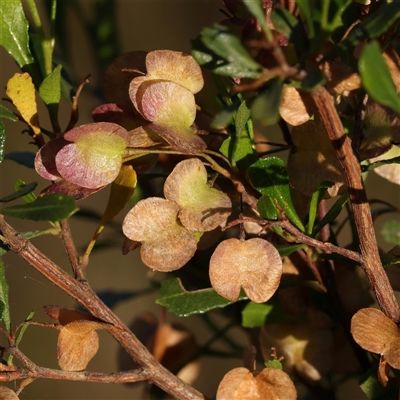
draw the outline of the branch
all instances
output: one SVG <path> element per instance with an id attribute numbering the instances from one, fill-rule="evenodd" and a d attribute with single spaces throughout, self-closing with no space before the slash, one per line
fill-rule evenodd
<path id="1" fill-rule="evenodd" d="M 229 229 L 231 227 L 246 222 L 252 222 L 260 224 L 265 229 L 271 227 L 280 227 L 293 236 L 293 240 L 285 238 L 288 242 L 301 243 L 320 249 L 327 253 L 334 252 L 359 263 L 362 264 L 362 259 L 359 253 L 343 248 L 334 245 L 328 242 L 322 242 L 306 235 L 293 226 L 288 219 L 284 219 L 277 221 L 272 221 L 249 218 L 243 218 L 233 221 L 223 228 L 223 230 Z M 284 218 L 284 213 L 282 217 Z"/>
<path id="2" fill-rule="evenodd" d="M 25 259 L 32 266 L 58 287 L 77 301 L 83 306 L 95 317 L 107 323 L 113 325 L 114 329 L 110 329 L 110 332 L 117 341 L 124 347 L 127 352 L 147 374 L 148 380 L 152 382 L 168 393 L 174 396 L 178 399 L 187 400 L 205 400 L 204 396 L 191 386 L 181 380 L 161 365 L 148 350 L 111 310 L 100 300 L 96 294 L 86 282 L 81 282 L 74 279 L 62 269 L 43 254 L 29 241 L 19 234 L 4 220 L 4 216 L 0 214 L 0 230 L 7 244 L 13 252 Z"/>
<path id="3" fill-rule="evenodd" d="M 69 222 L 68 220 L 64 220 L 60 222 L 61 230 L 60 237 L 62 241 L 68 256 L 70 264 L 73 270 L 75 278 L 82 282 L 86 280 L 84 269 L 80 264 L 78 254 L 74 243 L 72 237 Z"/>
<path id="4" fill-rule="evenodd" d="M 5 349 L 22 363 L 23 367 L 13 371 L 5 371 L 0 374 L 0 382 L 5 382 L 28 378 L 37 379 L 37 378 L 54 379 L 91 382 L 106 383 L 120 383 L 137 382 L 149 379 L 150 377 L 149 371 L 139 368 L 134 370 L 124 371 L 117 373 L 97 373 L 86 371 L 75 372 L 52 369 L 38 366 L 25 356 L 17 347 L 13 346 L 12 347 Z"/>
<path id="5" fill-rule="evenodd" d="M 350 197 L 355 223 L 359 237 L 360 249 L 362 260 L 361 266 L 365 272 L 381 309 L 386 315 L 396 323 L 400 323 L 400 308 L 396 300 L 394 293 L 380 259 L 371 213 L 362 179 L 360 164 L 352 149 L 351 141 L 346 135 L 334 104 L 327 90 L 323 87 L 319 87 L 312 91 L 311 95 L 318 109 L 325 127 L 336 153 L 343 170 Z"/>

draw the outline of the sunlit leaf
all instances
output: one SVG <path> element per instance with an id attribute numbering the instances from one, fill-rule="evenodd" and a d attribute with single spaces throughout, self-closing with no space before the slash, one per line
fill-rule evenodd
<path id="1" fill-rule="evenodd" d="M 34 60 L 30 52 L 28 44 L 29 40 L 28 31 L 28 22 L 24 13 L 21 0 L 15 0 L 11 1 L 0 1 L 0 45 L 4 47 L 8 53 L 12 56 L 21 68 L 33 63 Z"/>
<path id="2" fill-rule="evenodd" d="M 58 126 L 58 108 L 61 97 L 61 73 L 62 65 L 58 64 L 54 69 L 42 82 L 40 86 L 38 91 L 39 95 L 46 105 L 49 111 L 50 118 L 53 124 L 54 125 Z"/>
<path id="3" fill-rule="evenodd" d="M 108 203 L 102 219 L 101 223 L 104 224 L 108 222 L 114 218 L 124 207 L 134 193 L 137 182 L 137 176 L 135 171 L 131 165 L 122 165 L 121 169 L 117 177 L 111 185 L 111 189 Z"/>
<path id="4" fill-rule="evenodd" d="M 13 77 L 8 80 L 6 94 L 8 95 L 26 123 L 30 126 L 35 134 L 40 134 L 40 129 L 35 93 L 35 88 L 33 84 L 31 76 L 27 73 L 15 73 Z"/>
<path id="5" fill-rule="evenodd" d="M 233 303 L 218 294 L 212 288 L 193 291 L 187 291 L 183 286 L 179 279 L 170 279 L 163 282 L 156 303 L 166 307 L 171 312 L 180 317 L 185 317 L 193 314 L 204 313 L 215 308 L 222 308 Z M 238 301 L 246 299 L 248 298 L 242 293 L 237 300 Z"/>
<path id="6" fill-rule="evenodd" d="M 382 56 L 379 45 L 377 41 L 373 41 L 364 47 L 359 60 L 359 69 L 364 87 L 368 93 L 374 100 L 383 105 L 390 107 L 397 112 L 400 113 L 400 98 L 396 92 L 396 88 L 391 77 L 389 70 Z"/>
<path id="7" fill-rule="evenodd" d="M 98 350 L 99 346 L 99 340 L 97 332 L 94 331 L 97 329 L 105 329 L 106 325 L 95 321 L 81 320 L 76 320 L 63 326 L 58 337 L 57 348 L 57 357 L 60 368 L 65 371 L 77 371 L 84 370 L 91 359 L 94 357 Z"/>
<path id="8" fill-rule="evenodd" d="M 17 205 L 5 208 L 3 208 L 0 212 L 5 215 L 23 219 L 26 219 L 38 221 L 51 221 L 53 222 L 60 221 L 69 217 L 79 209 L 75 206 L 75 201 L 72 197 L 61 194 L 53 194 L 47 196 L 38 198 L 33 202 L 22 205 Z"/>
<path id="9" fill-rule="evenodd" d="M 296 322 L 304 320 L 304 315 L 291 315 L 285 312 L 285 311 L 280 303 L 275 303 L 259 304 L 250 301 L 242 311 L 242 326 L 246 328 L 252 328 L 261 327 L 267 324 L 273 323 Z"/>
<path id="10" fill-rule="evenodd" d="M 162 198 L 150 197 L 138 202 L 129 212 L 126 216 L 123 222 L 122 229 L 125 236 L 134 241 L 142 243 L 140 251 L 142 260 L 146 265 L 155 270 L 166 272 L 177 270 L 186 264 L 193 256 L 197 247 L 197 243 L 192 232 L 185 228 L 179 223 L 178 218 L 179 207 L 175 202 Z"/>
<path id="11" fill-rule="evenodd" d="M 232 205 L 231 201 L 227 195 L 216 188 L 210 187 L 207 181 L 207 170 L 201 161 L 197 157 L 179 162 L 167 178 L 164 185 L 164 194 L 167 199 L 175 202 L 179 207 L 179 220 L 184 227 L 192 231 L 200 231 L 198 232 L 210 231 L 216 228 L 226 221 L 231 212 Z"/>
<path id="12" fill-rule="evenodd" d="M 241 287 L 247 295 L 253 302 L 262 303 L 270 299 L 278 288 L 282 273 L 282 260 L 276 248 L 266 240 L 259 238 L 251 238 L 247 240 L 241 240 L 234 238 L 229 238 L 219 243 L 211 257 L 209 270 L 210 280 L 213 287 L 218 293 L 231 301 L 236 301 L 240 295 Z"/>
<path id="13" fill-rule="evenodd" d="M 216 400 L 232 400 L 257 399 L 280 400 L 280 399 L 291 400 L 297 399 L 297 393 L 293 382 L 290 378 L 288 374 L 279 369 L 273 368 L 265 368 L 259 373 L 255 375 L 246 368 L 235 368 L 227 373 L 219 384 L 216 396 Z"/>

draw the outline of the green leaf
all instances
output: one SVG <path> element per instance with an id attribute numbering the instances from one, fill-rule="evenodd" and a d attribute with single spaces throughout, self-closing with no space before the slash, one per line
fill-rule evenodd
<path id="1" fill-rule="evenodd" d="M 50 118 L 53 124 L 53 126 L 58 124 L 58 108 L 61 97 L 61 73 L 62 65 L 59 64 L 48 76 L 44 79 L 39 88 L 39 95 L 42 99 L 46 105 L 49 111 Z"/>
<path id="2" fill-rule="evenodd" d="M 279 108 L 281 100 L 282 88 L 282 78 L 272 78 L 264 88 L 260 89 L 259 93 L 252 103 L 251 112 L 252 116 L 254 120 L 259 121 L 262 126 L 268 126 L 277 123 L 280 117 Z"/>
<path id="3" fill-rule="evenodd" d="M 303 244 L 283 245 L 275 245 L 274 243 L 274 247 L 278 250 L 280 256 L 283 257 L 289 256 L 291 254 L 298 250 L 307 248 L 307 246 Z"/>
<path id="4" fill-rule="evenodd" d="M 78 210 L 76 206 L 75 201 L 72 197 L 61 194 L 52 194 L 47 196 L 38 198 L 33 202 L 27 204 L 8 207 L 1 210 L 0 212 L 5 215 L 23 219 L 27 219 L 37 221 L 49 221 L 54 222 L 66 219 Z"/>
<path id="5" fill-rule="evenodd" d="M 272 198 L 267 195 L 262 195 L 258 201 L 257 203 L 257 207 L 261 217 L 268 220 L 277 220 L 278 218 L 278 211 L 274 202 Z"/>
<path id="6" fill-rule="evenodd" d="M 21 0 L 14 0 L 10 1 L 0 1 L 0 45 L 4 47 L 7 52 L 12 56 L 20 67 L 23 68 L 29 64 L 33 64 L 34 60 L 30 52 L 28 44 L 29 40 L 28 33 L 28 29 L 29 25 L 24 13 Z"/>
<path id="7" fill-rule="evenodd" d="M 251 113 L 249 108 L 247 105 L 246 101 L 243 101 L 240 105 L 236 113 L 235 118 L 235 126 L 236 136 L 239 137 L 245 129 L 246 127 L 247 121 L 249 120 Z"/>
<path id="8" fill-rule="evenodd" d="M 327 224 L 331 222 L 336 219 L 336 218 L 340 213 L 345 204 L 347 203 L 349 199 L 349 195 L 347 191 L 346 193 L 341 196 L 335 203 L 320 222 L 316 226 L 313 231 L 312 236 L 314 236 Z"/>
<path id="9" fill-rule="evenodd" d="M 16 152 L 12 152 L 5 154 L 4 159 L 6 159 L 14 161 L 29 168 L 34 168 L 35 153 L 27 152 L 22 152 L 14 151 Z"/>
<path id="10" fill-rule="evenodd" d="M 215 308 L 222 308 L 233 303 L 216 293 L 213 288 L 194 291 L 186 291 L 179 278 L 166 280 L 162 283 L 159 295 L 156 300 L 156 303 L 166 307 L 171 312 L 180 317 L 184 317 L 198 313 L 204 313 Z M 246 299 L 248 298 L 243 294 L 241 294 L 237 301 Z"/>
<path id="11" fill-rule="evenodd" d="M 392 164 L 400 164 L 400 155 L 399 157 L 395 157 L 390 159 L 378 161 L 367 165 L 362 165 L 362 172 L 370 171 L 383 165 Z"/>
<path id="12" fill-rule="evenodd" d="M 250 115 L 250 111 L 245 101 L 243 101 L 236 112 L 234 117 L 235 129 L 235 133 L 227 138 L 222 144 L 219 151 L 224 155 L 234 164 L 237 162 L 243 167 L 247 169 L 256 159 L 256 154 L 253 141 L 251 138 L 247 129 Z"/>
<path id="13" fill-rule="evenodd" d="M 9 202 L 24 196 L 31 192 L 36 188 L 37 184 L 37 182 L 31 182 L 30 184 L 24 185 L 18 190 L 12 194 L 8 196 L 1 198 L 0 197 L 0 202 Z"/>
<path id="14" fill-rule="evenodd" d="M 49 229 L 47 230 L 38 230 L 26 232 L 21 232 L 20 235 L 29 240 L 36 237 L 48 234 L 54 234 L 54 230 L 53 229 Z M 0 256 L 1 256 L 9 251 L 9 250 L 8 246 L 0 242 Z"/>
<path id="15" fill-rule="evenodd" d="M 295 210 L 290 196 L 289 179 L 284 163 L 279 157 L 269 157 L 264 159 L 260 159 L 249 168 L 248 174 L 254 187 L 262 194 L 267 196 L 272 200 L 268 202 L 276 208 L 274 201 L 275 198 L 281 208 L 285 210 L 285 214 L 289 220 L 303 232 L 305 231 L 304 225 L 302 223 Z M 275 220 L 278 216 L 278 212 L 275 210 Z"/>
<path id="16" fill-rule="evenodd" d="M 13 121 L 17 121 L 17 116 L 11 111 L 7 109 L 7 108 L 0 104 L 0 118 L 5 118 Z"/>
<path id="17" fill-rule="evenodd" d="M 3 322 L 7 332 L 11 333 L 11 327 L 10 314 L 9 305 L 8 292 L 9 288 L 5 276 L 5 272 L 4 263 L 0 257 L 0 320 Z"/>
<path id="18" fill-rule="evenodd" d="M 374 40 L 363 48 L 359 61 L 359 70 L 364 88 L 371 97 L 380 104 L 387 106 L 400 114 L 400 97 L 397 95 L 396 88 L 392 79 L 388 68 L 382 56 L 379 44 Z"/>
<path id="19" fill-rule="evenodd" d="M 269 323 L 275 323 L 296 322 L 300 321 L 304 319 L 304 315 L 298 315 L 294 316 L 286 313 L 280 303 L 271 303 L 261 304 L 257 303 L 249 302 L 242 311 L 242 326 L 245 328 L 252 328 L 261 327 Z"/>
<path id="20" fill-rule="evenodd" d="M 341 45 L 342 47 L 353 46 L 366 39 L 374 39 L 379 37 L 384 33 L 390 30 L 391 26 L 397 22 L 400 17 L 400 1 L 394 1 L 390 3 L 380 5 L 379 9 L 369 15 L 359 24 L 354 27 Z"/>
<path id="21" fill-rule="evenodd" d="M 387 243 L 395 244 L 396 245 L 400 245 L 400 221 L 398 220 L 391 220 L 384 223 L 381 230 L 381 233 L 384 239 Z"/>
<path id="22" fill-rule="evenodd" d="M 273 368 L 283 370 L 283 368 L 282 364 L 279 360 L 275 359 L 273 360 L 269 360 L 265 362 L 264 363 L 265 367 L 269 368 Z"/>
<path id="23" fill-rule="evenodd" d="M 4 151 L 5 139 L 6 139 L 4 123 L 1 120 L 0 123 L 0 162 L 1 164 L 4 158 Z"/>
<path id="24" fill-rule="evenodd" d="M 389 380 L 388 384 L 384 388 L 378 380 L 378 370 L 376 366 L 367 372 L 366 376 L 363 377 L 360 382 L 360 387 L 365 394 L 368 400 L 391 400 L 396 399 L 398 393 L 398 389 L 393 386 Z"/>
<path id="25" fill-rule="evenodd" d="M 317 186 L 312 195 L 311 201 L 310 201 L 308 213 L 309 215 L 307 227 L 307 234 L 309 235 L 312 233 L 317 213 L 318 206 L 323 197 L 328 189 L 334 185 L 334 183 L 332 182 L 322 182 Z"/>
<path id="26" fill-rule="evenodd" d="M 30 203 L 36 200 L 37 198 L 37 197 L 33 192 L 33 190 L 22 196 L 23 200 L 27 203 Z M 22 190 L 26 187 L 26 183 L 23 180 L 19 179 L 18 180 L 14 182 L 14 190 L 18 191 Z"/>
<path id="27" fill-rule="evenodd" d="M 227 27 L 215 24 L 211 27 L 207 27 L 203 29 L 200 35 L 196 40 L 192 41 L 193 50 L 192 55 L 200 65 L 211 69 L 214 73 L 234 77 L 245 77 L 254 79 L 258 78 L 262 69 L 261 65 L 256 62 L 248 53 L 241 44 L 239 39 L 235 35 L 231 33 Z"/>
<path id="28" fill-rule="evenodd" d="M 26 325 L 22 325 L 19 331 L 15 340 L 15 345 L 18 345 L 21 341 L 24 334 L 26 330 L 29 325 L 25 324 Z M 34 315 L 34 311 L 31 311 L 25 319 L 24 323 L 25 322 L 33 321 L 32 320 Z"/>

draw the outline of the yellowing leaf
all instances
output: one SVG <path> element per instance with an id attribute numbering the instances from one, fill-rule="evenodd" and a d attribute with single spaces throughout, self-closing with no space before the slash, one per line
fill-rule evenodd
<path id="1" fill-rule="evenodd" d="M 25 122 L 31 127 L 35 135 L 39 135 L 41 132 L 39 124 L 35 94 L 35 90 L 32 79 L 28 73 L 17 73 L 8 81 L 6 93 L 12 101 L 14 105 L 20 113 Z"/>
<path id="2" fill-rule="evenodd" d="M 135 171 L 131 165 L 122 165 L 121 169 L 117 177 L 113 182 L 111 186 L 109 201 L 101 222 L 103 225 L 111 220 L 121 211 L 128 201 L 133 194 L 137 183 L 137 176 Z"/>

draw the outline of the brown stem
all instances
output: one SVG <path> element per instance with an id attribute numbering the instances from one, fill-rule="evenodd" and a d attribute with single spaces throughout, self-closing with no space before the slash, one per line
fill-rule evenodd
<path id="1" fill-rule="evenodd" d="M 266 228 L 274 226 L 276 227 L 280 227 L 283 229 L 293 237 L 293 239 L 286 238 L 287 242 L 302 243 L 322 250 L 326 253 L 332 252 L 338 254 L 355 261 L 361 264 L 362 260 L 360 254 L 356 252 L 343 248 L 334 245 L 328 242 L 322 242 L 306 235 L 300 231 L 290 223 L 287 219 L 283 219 L 278 221 L 270 221 L 251 218 L 244 218 L 242 219 L 238 219 L 228 224 L 223 230 L 229 229 L 231 227 L 239 224 L 245 222 L 252 222 L 257 223 Z"/>
<path id="2" fill-rule="evenodd" d="M 0 373 L 0 382 L 4 382 L 13 381 L 19 379 L 31 378 L 35 379 L 40 378 L 79 381 L 103 383 L 120 383 L 137 382 L 149 379 L 150 378 L 149 371 L 139 368 L 134 370 L 124 371 L 117 373 L 97 373 L 86 371 L 75 372 L 52 369 L 38 366 L 29 359 L 16 347 L 11 347 L 6 350 L 19 360 L 23 366 L 14 371 L 9 371 Z"/>
<path id="3" fill-rule="evenodd" d="M 73 100 L 71 108 L 71 113 L 69 122 L 67 127 L 65 131 L 67 132 L 73 128 L 78 120 L 78 102 L 80 94 L 83 88 L 89 81 L 90 75 L 89 75 L 84 78 L 84 79 L 79 86 L 76 92 L 75 96 L 73 96 Z"/>
<path id="4" fill-rule="evenodd" d="M 346 136 L 338 114 L 330 95 L 324 87 L 319 87 L 312 91 L 311 95 L 318 109 L 325 127 L 339 160 L 343 170 L 350 197 L 355 223 L 359 238 L 362 261 L 361 265 L 368 278 L 377 300 L 380 307 L 385 314 L 396 323 L 400 323 L 400 308 L 397 302 L 392 288 L 382 265 L 380 258 L 371 214 L 361 174 L 361 166 L 352 149 L 351 140 Z"/>
<path id="5" fill-rule="evenodd" d="M 313 274 L 315 278 L 319 284 L 323 292 L 327 293 L 327 289 L 321 275 L 316 263 L 316 262 L 312 261 L 308 256 L 303 250 L 299 250 L 296 252 L 300 257 L 307 265 Z"/>
<path id="6" fill-rule="evenodd" d="M 60 236 L 67 254 L 76 279 L 80 281 L 86 281 L 86 275 L 85 277 L 84 267 L 81 266 L 79 260 L 79 256 L 76 249 L 71 233 L 69 222 L 68 220 L 64 220 L 60 222 L 61 227 L 61 231 Z"/>
<path id="7" fill-rule="evenodd" d="M 96 294 L 86 282 L 81 282 L 74 279 L 62 269 L 43 254 L 29 241 L 19 234 L 4 220 L 4 216 L 0 215 L 0 229 L 7 245 L 9 246 L 12 251 L 22 257 L 37 270 L 58 287 L 77 301 L 83 306 L 95 317 L 114 326 L 116 328 L 109 331 L 117 341 L 124 347 L 127 352 L 143 369 L 147 375 L 148 380 L 152 382 L 168 393 L 179 399 L 186 400 L 195 400 L 206 399 L 203 395 L 191 386 L 181 380 L 161 365 L 148 350 L 111 310 L 100 300 Z"/>

